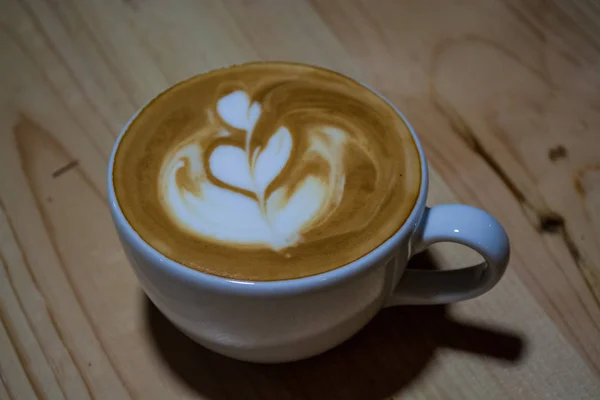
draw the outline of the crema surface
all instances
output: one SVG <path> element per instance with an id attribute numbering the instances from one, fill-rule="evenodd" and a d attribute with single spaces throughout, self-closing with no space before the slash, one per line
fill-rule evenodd
<path id="1" fill-rule="evenodd" d="M 194 77 L 167 90 L 144 107 L 130 124 L 117 150 L 113 172 L 113 179 L 117 200 L 126 218 L 142 239 L 164 255 L 190 268 L 226 278 L 261 281 L 299 278 L 338 268 L 363 256 L 381 244 L 401 227 L 415 204 L 421 180 L 419 154 L 408 129 L 389 103 L 358 83 L 335 72 L 305 65 L 281 63 L 252 63 L 218 70 Z"/>

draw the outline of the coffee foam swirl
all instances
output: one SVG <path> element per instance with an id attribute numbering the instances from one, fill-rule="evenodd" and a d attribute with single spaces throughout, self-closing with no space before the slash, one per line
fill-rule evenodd
<path id="1" fill-rule="evenodd" d="M 362 151 L 367 159 L 371 157 L 347 132 L 335 126 L 327 125 L 327 119 L 320 115 L 323 111 L 308 103 L 286 110 L 277 110 L 271 102 L 283 95 L 300 100 L 303 93 L 296 83 L 278 85 L 264 95 L 266 103 L 252 102 L 245 91 L 236 91 L 219 98 L 214 108 L 207 111 L 210 124 L 178 146 L 168 155 L 159 176 L 159 184 L 165 209 L 179 226 L 200 238 L 228 244 L 268 247 L 277 252 L 303 241 L 303 233 L 324 222 L 336 211 L 343 197 L 346 173 L 344 162 L 348 149 Z M 307 114 L 306 126 L 290 130 L 285 125 L 286 117 L 294 113 Z M 376 161 L 370 161 L 371 166 L 375 169 Z"/>
<path id="2" fill-rule="evenodd" d="M 367 89 L 340 75 L 315 68 L 290 64 L 267 63 L 234 67 L 195 78 L 197 87 L 177 85 L 145 108 L 155 113 L 140 114 L 129 131 L 153 130 L 137 137 L 140 156 L 137 162 L 131 154 L 119 165 L 119 150 L 115 164 L 115 184 L 120 206 L 129 201 L 132 206 L 126 216 L 144 239 L 164 254 L 193 268 L 218 275 L 255 280 L 288 279 L 333 269 L 362 256 L 390 236 L 403 222 L 415 201 L 420 180 L 418 154 L 406 128 L 390 106 Z M 119 190 L 118 176 L 128 165 L 139 177 L 128 182 L 139 189 Z M 128 132 L 119 148 L 126 148 L 128 139 L 134 154 L 133 135 Z"/>

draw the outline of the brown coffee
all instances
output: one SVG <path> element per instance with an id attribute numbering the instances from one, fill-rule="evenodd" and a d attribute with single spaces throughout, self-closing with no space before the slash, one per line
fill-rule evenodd
<path id="1" fill-rule="evenodd" d="M 166 256 L 190 268 L 214 275 L 241 280 L 266 281 L 299 278 L 335 269 L 360 258 L 381 244 L 401 227 L 415 204 L 421 181 L 418 150 L 404 121 L 385 100 L 352 79 L 321 68 L 297 64 L 264 62 L 235 66 L 196 76 L 165 91 L 143 108 L 130 124 L 119 145 L 114 162 L 113 179 L 117 200 L 126 218 L 143 240 Z"/>

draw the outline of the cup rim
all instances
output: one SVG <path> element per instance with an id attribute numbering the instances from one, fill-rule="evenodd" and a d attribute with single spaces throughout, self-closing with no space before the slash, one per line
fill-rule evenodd
<path id="1" fill-rule="evenodd" d="M 358 259 L 329 271 L 304 277 L 284 280 L 268 281 L 256 281 L 233 279 L 210 274 L 190 268 L 164 255 L 144 240 L 131 225 L 120 208 L 116 195 L 113 182 L 113 170 L 115 157 L 121 141 L 138 114 L 148 106 L 160 93 L 154 97 L 135 112 L 122 129 L 113 146 L 107 167 L 107 181 L 108 201 L 112 217 L 122 241 L 124 240 L 146 259 L 152 259 L 155 267 L 175 275 L 182 280 L 198 284 L 202 287 L 207 287 L 217 291 L 232 294 L 255 295 L 288 295 L 311 291 L 330 286 L 353 277 L 367 272 L 371 266 L 389 260 L 403 238 L 411 235 L 418 226 L 425 207 L 429 180 L 427 163 L 422 145 L 414 129 L 404 114 L 388 99 L 369 85 L 356 81 L 385 101 L 400 116 L 410 133 L 419 156 L 421 179 L 418 195 L 411 211 L 405 221 L 395 233 L 379 245 Z M 323 67 L 306 64 L 283 62 L 287 64 L 296 64 L 319 68 Z M 173 85 L 161 92 L 164 93 L 184 80 Z M 270 61 L 266 63 L 278 63 Z"/>

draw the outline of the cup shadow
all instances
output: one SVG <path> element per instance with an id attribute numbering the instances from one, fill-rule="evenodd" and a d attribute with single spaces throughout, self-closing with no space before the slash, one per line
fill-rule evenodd
<path id="1" fill-rule="evenodd" d="M 510 364 L 518 362 L 524 351 L 525 339 L 517 334 L 487 326 L 477 326 L 454 320 L 448 313 L 448 306 L 409 306 L 384 309 L 361 331 L 343 344 L 321 355 L 309 359 L 286 364 L 266 365 L 237 361 L 214 353 L 197 344 L 184 335 L 162 315 L 146 297 L 146 321 L 150 335 L 152 346 L 177 378 L 200 395 L 216 400 L 229 399 L 385 399 L 399 392 L 413 382 L 431 363 L 439 349 L 449 348 L 499 360 Z M 425 252 L 413 257 L 408 268 L 423 269 L 436 269 L 431 257 Z"/>

